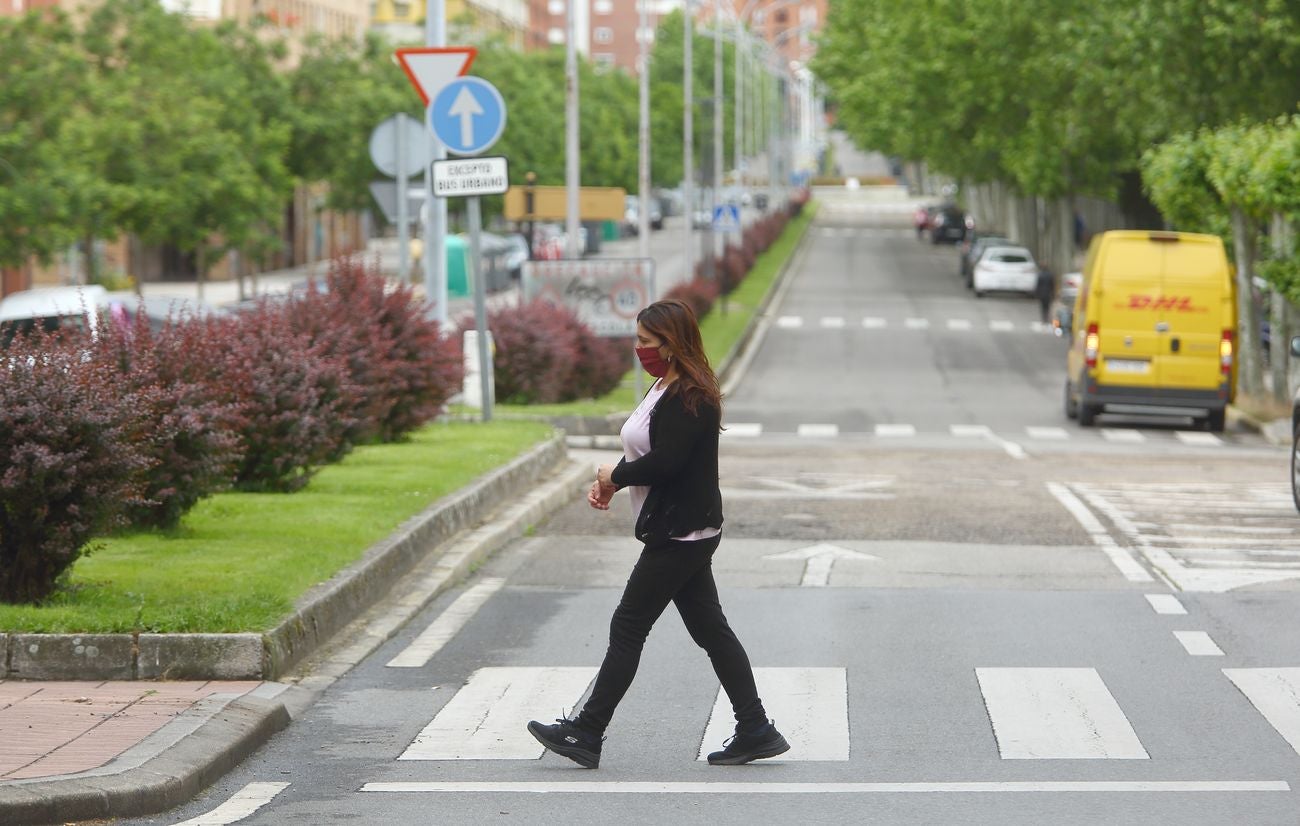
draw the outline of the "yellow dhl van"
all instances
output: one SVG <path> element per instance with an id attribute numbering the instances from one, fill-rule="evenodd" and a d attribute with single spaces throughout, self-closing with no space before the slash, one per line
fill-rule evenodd
<path id="1" fill-rule="evenodd" d="M 1097 235 L 1090 246 L 1076 303 L 1065 385 L 1066 415 L 1089 427 L 1100 413 L 1191 417 L 1204 420 L 1210 430 L 1221 431 L 1235 389 L 1236 301 L 1234 280 L 1222 242 L 1217 236 L 1169 232 L 1113 231 Z"/>

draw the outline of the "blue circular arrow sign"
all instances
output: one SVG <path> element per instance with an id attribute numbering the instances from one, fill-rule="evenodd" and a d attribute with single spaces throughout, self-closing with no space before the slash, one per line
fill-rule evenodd
<path id="1" fill-rule="evenodd" d="M 489 81 L 473 76 L 464 76 L 452 81 L 438 93 L 428 108 L 428 123 L 434 135 L 449 151 L 459 155 L 477 155 L 488 149 L 498 140 L 504 129 L 506 118 L 505 103 L 499 91 Z"/>

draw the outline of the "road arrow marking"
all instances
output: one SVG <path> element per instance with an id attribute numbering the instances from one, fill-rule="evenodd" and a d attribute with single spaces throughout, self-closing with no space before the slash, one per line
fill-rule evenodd
<path id="1" fill-rule="evenodd" d="M 865 561 L 879 561 L 880 557 L 826 543 L 821 543 L 798 549 L 772 554 L 765 555 L 763 559 L 804 559 L 806 563 L 800 583 L 800 587 L 825 587 L 829 585 L 829 579 L 835 560 L 846 559 Z"/>
<path id="2" fill-rule="evenodd" d="M 484 110 L 475 96 L 467 87 L 463 87 L 459 92 L 448 113 L 454 118 L 460 118 L 461 146 L 468 147 L 474 145 L 473 117 L 485 114 Z"/>

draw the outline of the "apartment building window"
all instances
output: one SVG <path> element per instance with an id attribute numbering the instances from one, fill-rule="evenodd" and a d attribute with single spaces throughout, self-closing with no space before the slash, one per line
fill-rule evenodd
<path id="1" fill-rule="evenodd" d="M 566 7 L 564 0 L 549 0 L 547 8 L 549 13 L 553 16 L 565 15 Z"/>
<path id="2" fill-rule="evenodd" d="M 601 71 L 612 69 L 615 65 L 615 55 L 611 53 L 594 53 L 593 56 L 596 68 Z"/>
<path id="3" fill-rule="evenodd" d="M 599 15 L 607 15 L 612 14 L 613 8 L 613 4 L 612 0 L 596 0 L 593 4 L 593 12 Z"/>
<path id="4" fill-rule="evenodd" d="M 608 27 L 596 27 L 593 33 L 595 42 L 605 44 L 613 41 L 613 30 Z"/>
<path id="5" fill-rule="evenodd" d="M 410 12 L 410 3 L 406 0 L 394 0 L 393 6 L 395 19 L 405 20 L 409 18 Z"/>
<path id="6" fill-rule="evenodd" d="M 548 30 L 547 38 L 549 42 L 554 45 L 565 44 L 565 30 L 558 27 L 553 27 Z"/>

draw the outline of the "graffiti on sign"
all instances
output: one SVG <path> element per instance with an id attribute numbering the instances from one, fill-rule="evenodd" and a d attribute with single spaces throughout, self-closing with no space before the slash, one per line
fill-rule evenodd
<path id="1" fill-rule="evenodd" d="M 527 261 L 523 269 L 523 283 L 525 300 L 541 298 L 569 308 L 598 335 L 605 337 L 630 337 L 635 335 L 637 314 L 649 303 L 649 288 L 655 262 L 651 259 L 602 259 L 594 260 Z"/>

